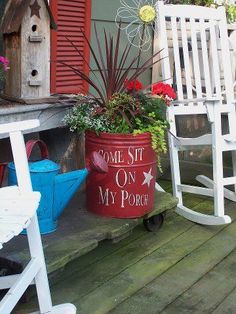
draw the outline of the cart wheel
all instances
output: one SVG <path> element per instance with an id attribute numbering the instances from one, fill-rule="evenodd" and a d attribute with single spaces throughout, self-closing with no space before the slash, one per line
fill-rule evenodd
<path id="1" fill-rule="evenodd" d="M 144 225 L 147 230 L 147 231 L 152 232 L 156 231 L 160 229 L 163 223 L 164 219 L 164 215 L 161 213 L 157 215 L 155 215 L 147 219 L 144 219 L 143 222 Z"/>

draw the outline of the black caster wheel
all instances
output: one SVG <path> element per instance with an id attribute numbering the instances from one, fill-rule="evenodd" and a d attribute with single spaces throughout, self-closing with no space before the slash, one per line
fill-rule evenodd
<path id="1" fill-rule="evenodd" d="M 152 217 L 143 220 L 143 223 L 147 231 L 152 232 L 158 231 L 161 227 L 163 223 L 164 219 L 164 216 L 161 212 L 160 214 L 152 216 Z"/>

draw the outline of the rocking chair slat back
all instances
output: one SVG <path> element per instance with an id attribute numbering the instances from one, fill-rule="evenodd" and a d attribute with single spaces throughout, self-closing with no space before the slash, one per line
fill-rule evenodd
<path id="1" fill-rule="evenodd" d="M 175 66 L 176 78 L 178 78 L 176 81 L 177 86 L 178 98 L 180 100 L 184 99 L 183 98 L 182 78 L 180 60 L 179 49 L 178 32 L 177 27 L 176 18 L 172 17 L 171 18 L 171 24 L 173 40 L 173 44 L 174 62 Z"/>
<path id="2" fill-rule="evenodd" d="M 201 80 L 199 59 L 198 46 L 197 34 L 196 27 L 195 19 L 191 18 L 190 20 L 190 24 L 192 43 L 192 51 L 193 65 L 195 80 L 196 90 L 196 94 L 198 98 L 201 98 L 202 96 L 202 89 Z"/>
<path id="3" fill-rule="evenodd" d="M 223 84 L 225 88 L 226 98 L 226 99 L 228 103 L 232 103 L 234 99 L 234 92 L 233 85 L 232 72 L 230 60 L 230 55 L 229 42 L 226 24 L 226 18 L 225 16 L 223 21 L 222 19 L 219 24 L 219 33 L 221 48 L 221 59 L 223 70 L 223 77 L 224 79 Z"/>
<path id="4" fill-rule="evenodd" d="M 178 103 L 173 106 L 186 108 L 186 114 L 201 113 L 206 113 L 206 107 L 198 99 L 204 97 L 210 98 L 213 97 L 221 98 L 223 94 L 225 103 L 232 104 L 233 96 L 233 90 L 232 71 L 230 65 L 230 55 L 224 7 L 219 9 L 192 6 L 178 5 L 164 5 L 162 1 L 157 1 L 157 8 L 158 14 L 157 31 L 159 44 L 158 48 L 163 49 L 160 54 L 164 59 L 162 69 L 163 79 L 169 83 L 173 84 L 177 92 Z M 193 99 L 193 102 L 181 103 L 183 99 Z M 176 110 L 176 115 L 180 111 Z"/>
<path id="5" fill-rule="evenodd" d="M 209 18 L 215 20 L 220 20 L 225 17 L 224 9 L 225 8 L 221 7 L 217 9 L 204 7 L 193 5 L 176 5 L 166 4 L 164 5 L 163 1 L 157 1 L 157 5 L 159 9 L 161 9 L 162 10 L 157 12 L 159 16 L 161 15 L 171 17 L 186 18 L 203 19 L 208 20 Z"/>
<path id="6" fill-rule="evenodd" d="M 185 70 L 185 78 L 187 93 L 187 97 L 188 99 L 192 99 L 193 98 L 191 82 L 190 69 L 190 64 L 189 51 L 187 35 L 186 26 L 186 19 L 184 18 L 180 18 L 180 24 L 182 40 L 183 57 Z"/>
<path id="7" fill-rule="evenodd" d="M 215 86 L 215 91 L 217 95 L 220 95 L 221 93 L 221 86 L 220 73 L 219 60 L 218 53 L 212 53 L 212 67 L 211 71 L 212 75 L 211 80 L 212 86 Z M 217 43 L 217 39 L 219 39 L 219 34 L 216 35 L 215 27 L 213 23 L 210 26 L 210 35 L 212 40 L 211 41 L 211 45 L 210 49 L 213 51 L 218 51 Z M 219 47 L 219 43 L 218 41 L 218 45 Z"/>
<path id="8" fill-rule="evenodd" d="M 206 33 L 207 31 L 209 36 L 209 25 L 208 21 L 206 24 L 205 21 L 202 19 L 200 19 L 199 28 L 200 26 L 200 36 L 201 48 L 203 64 L 203 74 L 206 92 L 206 96 L 208 97 L 212 97 L 213 92 L 214 93 L 211 86 L 210 77 L 210 70 L 209 57 L 208 52 L 209 54 L 209 49 L 208 45 L 209 41 L 207 41 L 207 38 Z"/>

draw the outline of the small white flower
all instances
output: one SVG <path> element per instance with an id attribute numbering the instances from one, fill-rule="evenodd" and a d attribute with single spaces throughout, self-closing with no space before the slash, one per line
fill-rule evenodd
<path id="1" fill-rule="evenodd" d="M 219 6 L 223 5 L 224 4 L 224 0 L 214 0 L 214 3 L 218 5 Z"/>
<path id="2" fill-rule="evenodd" d="M 154 24 L 157 16 L 156 12 L 155 3 L 157 1 L 151 0 L 120 0 L 121 6 L 117 11 L 116 20 L 116 24 L 123 30 L 125 30 L 128 39 L 133 45 L 146 51 L 151 47 L 152 41 L 152 31 L 155 31 Z M 121 20 L 122 24 L 119 24 Z"/>
<path id="3" fill-rule="evenodd" d="M 235 1 L 233 0 L 225 0 L 225 4 L 230 6 L 231 5 L 235 5 Z"/>

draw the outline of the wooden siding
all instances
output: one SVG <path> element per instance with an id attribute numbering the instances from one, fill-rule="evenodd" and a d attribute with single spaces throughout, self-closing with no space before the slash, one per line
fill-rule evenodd
<path id="1" fill-rule="evenodd" d="M 101 35 L 101 46 L 103 42 L 103 29 L 110 32 L 111 34 L 115 34 L 117 30 L 117 27 L 115 23 L 115 19 L 117 11 L 117 9 L 121 6 L 120 1 L 116 0 L 92 0 L 92 15 L 91 38 L 91 42 L 92 46 L 96 49 L 95 41 L 95 37 L 93 29 L 93 24 L 96 23 L 98 31 Z M 139 77 L 140 79 L 145 85 L 151 84 L 151 69 Z M 122 31 L 121 44 L 121 54 L 123 50 L 128 41 L 126 35 L 124 31 Z M 152 48 L 150 51 L 142 53 L 141 58 L 141 63 L 145 61 L 149 57 L 152 55 Z M 135 57 L 139 50 L 135 47 L 132 48 L 131 58 Z M 96 70 L 96 66 L 92 59 L 91 62 L 91 67 Z M 130 60 L 127 60 L 127 64 L 128 62 Z"/>

